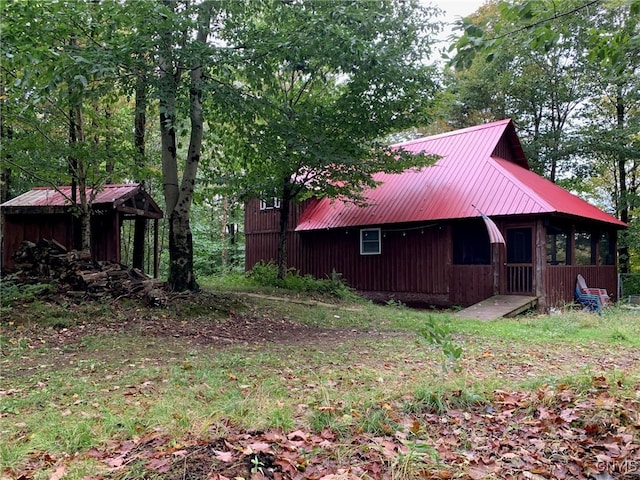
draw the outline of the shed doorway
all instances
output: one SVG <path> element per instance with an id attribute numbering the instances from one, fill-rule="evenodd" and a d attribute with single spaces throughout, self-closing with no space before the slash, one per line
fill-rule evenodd
<path id="1" fill-rule="evenodd" d="M 532 240 L 533 236 L 531 227 L 518 227 L 516 228 L 507 228 L 506 249 L 507 262 L 506 263 L 506 288 L 508 294 L 533 295 L 533 247 Z"/>

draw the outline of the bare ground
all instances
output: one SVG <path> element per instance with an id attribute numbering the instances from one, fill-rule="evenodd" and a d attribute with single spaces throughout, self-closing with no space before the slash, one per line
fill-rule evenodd
<path id="1" fill-rule="evenodd" d="M 476 379 L 503 377 L 506 381 L 560 377 L 586 371 L 592 375 L 592 385 L 586 394 L 578 395 L 569 388 L 550 389 L 543 387 L 535 391 L 496 391 L 490 403 L 442 412 L 422 411 L 394 418 L 405 429 L 380 436 L 354 431 L 347 439 L 329 431 L 249 431 L 229 425 L 226 437 L 213 440 L 187 439 L 177 446 L 160 432 L 151 432 L 132 441 L 119 441 L 90 451 L 85 454 L 106 464 L 113 473 L 85 479 L 124 478 L 128 463 L 145 463 L 149 478 L 180 479 L 271 478 L 275 479 L 438 478 L 590 479 L 599 480 L 640 478 L 640 385 L 635 385 L 636 399 L 618 399 L 612 391 L 623 385 L 612 385 L 605 375 L 616 370 L 622 377 L 640 372 L 640 349 L 599 344 L 550 347 L 536 344 L 525 351 L 515 351 L 509 341 L 474 339 L 472 348 L 463 356 L 462 367 Z M 163 347 L 174 344 L 176 350 L 203 347 L 219 348 L 266 345 L 334 345 L 358 340 L 415 339 L 414 332 L 319 328 L 261 314 L 259 310 L 248 308 L 233 295 L 174 296 L 172 311 L 144 308 L 132 303 L 111 304 L 111 317 L 98 314 L 87 316 L 83 306 L 51 298 L 51 309 L 59 312 L 61 303 L 67 314 L 44 327 L 17 307 L 1 322 L 2 348 L 0 368 L 4 385 L 43 368 L 65 368 L 69 362 L 97 355 L 86 342 L 90 338 L 135 333 L 146 342 L 135 351 L 102 353 L 104 362 L 138 355 L 148 346 L 151 353 L 159 356 L 154 340 L 162 340 Z M 73 460 L 40 454 L 21 472 L 14 472 L 17 479 L 28 480 L 39 470 L 51 471 L 49 478 L 63 478 Z M 410 465 L 411 444 L 427 446 L 438 455 L 439 462 L 426 461 L 417 454 Z M 13 352 L 19 348 L 24 351 L 18 362 Z M 419 370 L 425 366 L 415 363 L 405 368 Z M 401 476 L 404 461 L 409 476 Z M 336 457 L 336 449 L 350 452 Z"/>

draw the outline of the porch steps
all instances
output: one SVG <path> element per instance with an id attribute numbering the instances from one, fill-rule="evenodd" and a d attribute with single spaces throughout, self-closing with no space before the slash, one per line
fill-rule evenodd
<path id="1" fill-rule="evenodd" d="M 456 313 L 456 317 L 481 320 L 491 320 L 503 317 L 512 317 L 533 307 L 537 304 L 538 297 L 532 296 L 510 295 L 497 295 L 486 299 Z"/>

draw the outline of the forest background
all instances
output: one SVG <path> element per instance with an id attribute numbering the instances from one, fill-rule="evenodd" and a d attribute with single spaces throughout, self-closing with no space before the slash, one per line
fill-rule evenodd
<path id="1" fill-rule="evenodd" d="M 512 117 L 533 170 L 617 216 L 631 226 L 619 238 L 620 271 L 640 271 L 640 25 L 640 0 L 534 0 L 487 3 L 460 22 L 444 51 L 436 51 L 442 11 L 434 7 L 411 1 L 342 2 L 165 0 L 29 1 L 1 3 L 1 198 L 2 202 L 38 185 L 99 187 L 107 183 L 142 182 L 164 209 L 162 270 L 176 290 L 197 288 L 196 277 L 243 271 L 242 202 L 251 196 L 278 197 L 284 206 L 314 194 L 355 198 L 370 182 L 371 172 L 403 168 L 413 162 L 427 165 L 430 158 L 392 158 L 386 147 L 392 142 Z M 79 194 L 77 213 L 88 225 L 91 199 Z M 127 259 L 133 233 L 123 228 L 123 262 Z"/>

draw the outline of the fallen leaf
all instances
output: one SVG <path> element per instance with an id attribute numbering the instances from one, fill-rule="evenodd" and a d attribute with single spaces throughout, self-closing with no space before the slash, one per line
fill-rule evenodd
<path id="1" fill-rule="evenodd" d="M 263 442 L 254 442 L 249 445 L 249 447 L 254 451 L 252 452 L 262 453 L 260 452 L 265 453 L 271 451 L 271 445 L 267 443 Z"/>
<path id="2" fill-rule="evenodd" d="M 490 477 L 494 472 L 493 468 L 489 466 L 481 464 L 472 466 L 468 469 L 467 473 L 469 477 L 473 480 L 481 480 Z"/>
<path id="3" fill-rule="evenodd" d="M 580 417 L 575 414 L 575 410 L 571 408 L 567 408 L 567 409 L 562 410 L 560 414 L 560 418 L 566 422 L 569 423 L 580 418 Z"/>
<path id="4" fill-rule="evenodd" d="M 231 452 L 227 452 L 214 450 L 215 458 L 217 460 L 222 462 L 227 463 L 233 462 L 233 453 Z"/>
<path id="5" fill-rule="evenodd" d="M 168 458 L 161 458 L 159 459 L 151 459 L 147 464 L 147 468 L 155 471 L 159 473 L 165 473 L 169 471 L 171 466 L 171 460 Z"/>
<path id="6" fill-rule="evenodd" d="M 297 430 L 293 432 L 292 432 L 287 435 L 288 440 L 294 440 L 298 439 L 299 440 L 306 441 L 307 439 L 307 434 L 301 430 Z"/>
<path id="7" fill-rule="evenodd" d="M 52 474 L 50 475 L 49 480 L 59 480 L 63 478 L 66 474 L 66 466 L 58 466 Z"/>
<path id="8" fill-rule="evenodd" d="M 109 467 L 114 468 L 118 468 L 120 467 L 124 464 L 125 458 L 124 454 L 114 458 L 108 459 L 105 460 L 105 462 Z"/>

